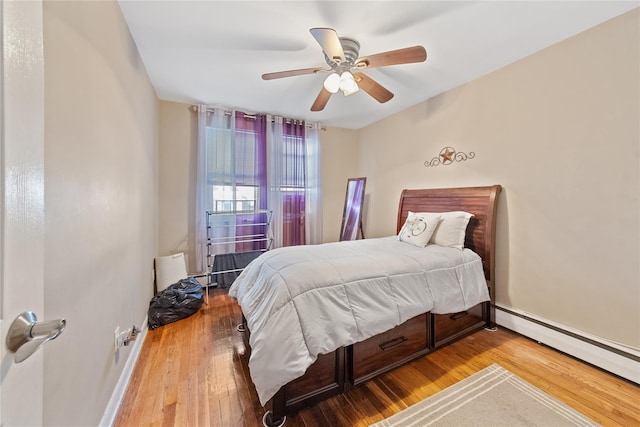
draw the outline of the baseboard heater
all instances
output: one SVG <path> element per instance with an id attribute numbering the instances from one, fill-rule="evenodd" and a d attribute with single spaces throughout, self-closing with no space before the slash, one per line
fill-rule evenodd
<path id="1" fill-rule="evenodd" d="M 497 324 L 532 339 L 598 367 L 640 385 L 640 351 L 615 343 L 605 341 L 597 337 L 557 324 L 553 322 L 510 307 L 496 305 L 496 314 L 495 319 Z"/>

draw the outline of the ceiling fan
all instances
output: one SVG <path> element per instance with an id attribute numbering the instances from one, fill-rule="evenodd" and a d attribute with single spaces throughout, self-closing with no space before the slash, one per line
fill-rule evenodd
<path id="1" fill-rule="evenodd" d="M 338 37 L 336 31 L 330 28 L 313 28 L 309 31 L 323 49 L 325 60 L 329 68 L 318 67 L 283 71 L 263 74 L 262 79 L 268 80 L 308 74 L 331 73 L 325 80 L 320 92 L 311 107 L 311 111 L 319 111 L 323 110 L 332 94 L 336 93 L 341 90 L 345 96 L 351 95 L 361 89 L 367 93 L 379 102 L 384 103 L 393 98 L 394 94 L 359 70 L 370 68 L 409 63 L 424 62 L 427 56 L 425 48 L 421 46 L 416 46 L 384 52 L 359 58 L 360 44 L 354 39 L 342 37 Z"/>

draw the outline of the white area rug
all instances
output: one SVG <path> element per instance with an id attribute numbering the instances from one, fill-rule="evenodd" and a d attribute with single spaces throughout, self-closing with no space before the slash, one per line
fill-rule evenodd
<path id="1" fill-rule="evenodd" d="M 470 426 L 539 426 L 543 427 L 568 426 L 598 426 L 598 424 L 498 365 L 494 364 L 434 395 L 370 427 L 375 427 Z"/>

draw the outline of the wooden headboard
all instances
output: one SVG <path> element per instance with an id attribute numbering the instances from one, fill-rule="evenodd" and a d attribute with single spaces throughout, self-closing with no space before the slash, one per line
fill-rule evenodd
<path id="1" fill-rule="evenodd" d="M 495 256 L 495 239 L 496 219 L 498 196 L 501 190 L 501 185 L 482 187 L 471 187 L 455 188 L 403 190 L 400 199 L 397 224 L 397 232 L 399 232 L 407 217 L 409 211 L 418 212 L 432 212 L 465 211 L 474 214 L 468 225 L 465 242 L 465 247 L 473 250 L 482 258 L 485 276 L 490 288 L 492 302 L 495 297 L 494 280 Z"/>

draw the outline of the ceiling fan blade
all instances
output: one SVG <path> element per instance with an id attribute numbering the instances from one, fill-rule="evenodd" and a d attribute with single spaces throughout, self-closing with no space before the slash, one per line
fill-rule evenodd
<path id="1" fill-rule="evenodd" d="M 323 87 L 322 88 L 316 99 L 311 107 L 311 111 L 321 111 L 323 110 L 332 94 L 332 93 L 327 90 Z"/>
<path id="2" fill-rule="evenodd" d="M 331 69 L 319 68 L 311 68 L 291 70 L 263 74 L 262 77 L 263 80 L 269 80 L 300 75 L 304 75 L 324 72 L 331 71 Z"/>
<path id="3" fill-rule="evenodd" d="M 394 94 L 372 79 L 363 73 L 355 73 L 354 78 L 360 89 L 364 90 L 366 92 L 380 103 L 384 103 L 388 101 L 393 98 Z"/>
<path id="4" fill-rule="evenodd" d="M 400 64 L 422 62 L 426 60 L 427 56 L 426 49 L 422 46 L 415 46 L 411 47 L 385 52 L 359 58 L 354 68 L 370 68 L 386 66 Z"/>
<path id="5" fill-rule="evenodd" d="M 335 62 L 341 63 L 345 61 L 345 57 L 342 45 L 336 31 L 330 28 L 313 28 L 309 30 L 313 36 L 322 48 L 327 57 Z"/>

